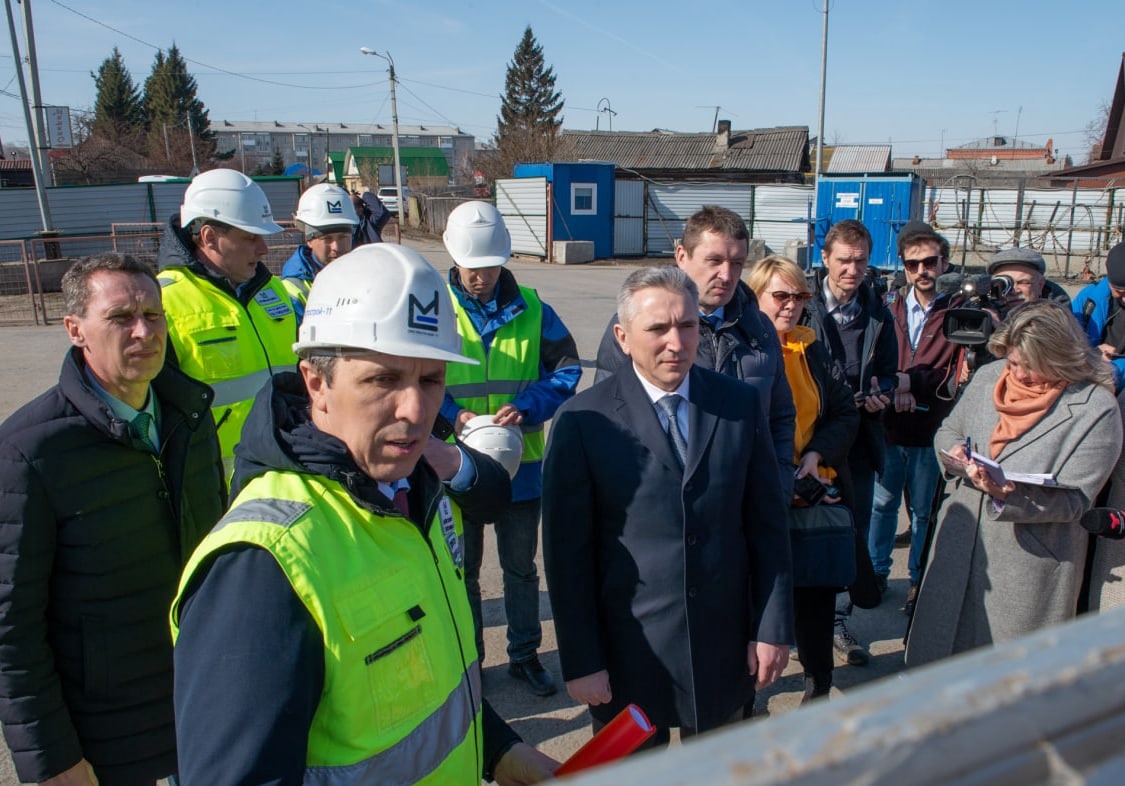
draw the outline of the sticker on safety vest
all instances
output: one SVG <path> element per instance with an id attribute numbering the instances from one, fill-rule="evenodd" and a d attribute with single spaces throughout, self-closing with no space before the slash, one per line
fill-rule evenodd
<path id="1" fill-rule="evenodd" d="M 464 555 L 462 538 L 456 533 L 456 525 L 449 497 L 443 497 L 439 503 L 438 510 L 442 532 L 449 548 L 454 563 L 459 569 L 464 567 Z"/>
<path id="2" fill-rule="evenodd" d="M 269 288 L 265 288 L 256 294 L 254 299 L 265 311 L 268 316 L 272 318 L 281 318 L 289 315 L 292 311 L 291 305 L 280 298 L 276 292 Z"/>

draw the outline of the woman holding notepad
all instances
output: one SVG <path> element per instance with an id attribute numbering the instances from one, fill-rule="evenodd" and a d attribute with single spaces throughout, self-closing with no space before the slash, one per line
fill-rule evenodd
<path id="1" fill-rule="evenodd" d="M 946 475 L 948 496 L 940 511 L 905 652 L 908 665 L 919 665 L 982 646 L 1004 641 L 1074 617 L 1087 549 L 1087 532 L 1077 523 L 1108 477 L 1122 447 L 1122 419 L 1114 396 L 1112 368 L 1089 345 L 1070 311 L 1049 301 L 1035 300 L 1015 309 L 995 331 L 987 348 L 999 361 L 980 367 L 934 438 Z M 1048 475 L 1047 482 L 1014 482 L 1020 475 Z M 984 458 L 974 460 L 965 445 Z"/>

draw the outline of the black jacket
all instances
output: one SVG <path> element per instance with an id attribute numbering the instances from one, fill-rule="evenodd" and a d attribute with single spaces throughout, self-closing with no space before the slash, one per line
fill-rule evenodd
<path id="1" fill-rule="evenodd" d="M 773 446 L 779 462 L 782 484 L 787 493 L 792 487 L 795 408 L 785 373 L 782 352 L 775 328 L 758 308 L 756 295 L 740 281 L 731 300 L 724 308 L 724 321 L 714 330 L 706 321 L 700 320 L 700 340 L 695 364 L 743 381 L 756 389 L 769 424 Z M 595 383 L 602 381 L 618 371 L 628 361 L 612 332 L 618 318 L 616 313 L 611 317 L 598 349 Z"/>
<path id="2" fill-rule="evenodd" d="M 181 603 L 181 633 L 176 646 L 176 708 L 181 756 L 180 778 L 183 784 L 265 783 L 296 786 L 304 782 L 308 732 L 321 697 L 324 677 L 324 645 L 317 625 L 270 553 L 248 544 L 221 552 L 210 565 L 199 568 Z M 308 418 L 308 398 L 299 374 L 286 372 L 274 376 L 259 392 L 237 448 L 233 495 L 254 477 L 270 470 L 318 474 L 339 481 L 361 508 L 394 512 L 393 504 L 355 464 L 340 440 L 317 429 Z M 499 464 L 474 452 L 478 480 L 472 490 L 454 496 L 464 510 L 489 499 L 510 499 L 508 475 Z M 484 703 L 483 733 L 486 773 L 519 737 Z M 424 459 L 410 475 L 410 510 L 427 510 L 442 485 Z"/>
<path id="3" fill-rule="evenodd" d="M 72 349 L 64 362 L 58 385 L 14 413 L 0 428 L 0 674 L 0 718 L 20 781 L 40 782 L 88 759 L 103 786 L 153 781 L 176 771 L 172 697 L 172 648 L 167 614 L 186 558 L 222 514 L 226 501 L 218 445 L 209 408 L 212 391 L 167 365 L 152 384 L 160 406 L 160 457 L 131 446 L 126 422 L 116 419 L 86 381 L 80 349 Z"/>
<path id="4" fill-rule="evenodd" d="M 857 294 L 865 323 L 861 355 L 863 360 L 858 382 L 865 393 L 869 390 L 871 377 L 877 377 L 881 388 L 892 390 L 897 386 L 898 346 L 892 316 L 868 284 L 862 284 Z M 843 365 L 846 359 L 843 344 L 834 319 L 828 313 L 823 294 L 823 279 L 825 272 L 821 267 L 810 282 L 814 296 L 808 301 L 802 322 L 814 328 L 817 338 L 828 350 L 834 360 Z M 877 472 L 882 472 L 884 449 L 884 433 L 881 412 L 872 414 L 861 409 L 861 424 L 854 448 L 869 456 Z"/>

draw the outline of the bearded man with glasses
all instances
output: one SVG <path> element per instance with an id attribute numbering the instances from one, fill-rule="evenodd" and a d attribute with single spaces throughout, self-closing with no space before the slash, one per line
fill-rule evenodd
<path id="1" fill-rule="evenodd" d="M 932 504 L 940 474 L 932 443 L 938 427 L 953 405 L 961 349 L 943 336 L 942 324 L 952 296 L 938 292 L 937 279 L 949 265 L 949 242 L 924 222 L 914 220 L 903 227 L 898 236 L 898 251 L 908 284 L 886 296 L 898 341 L 898 372 L 893 404 L 884 415 L 886 438 L 883 468 L 876 476 L 868 544 L 875 572 L 884 586 L 890 573 L 898 514 L 905 493 L 910 522 L 908 567 L 910 584 L 903 609 L 908 616 L 912 614 L 920 579 L 921 561 Z"/>

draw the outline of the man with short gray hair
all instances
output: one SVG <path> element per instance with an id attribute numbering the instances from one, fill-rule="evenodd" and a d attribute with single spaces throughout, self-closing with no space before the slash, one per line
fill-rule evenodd
<path id="1" fill-rule="evenodd" d="M 564 679 L 571 698 L 590 706 L 595 733 L 626 705 L 636 702 L 659 729 L 654 743 L 667 742 L 672 726 L 686 736 L 739 720 L 753 691 L 775 682 L 786 665 L 793 635 L 787 495 L 778 482 L 776 454 L 756 388 L 694 364 L 699 339 L 698 288 L 681 269 L 667 267 L 637 269 L 620 289 L 614 335 L 630 364 L 563 405 L 554 418 L 544 465 L 544 557 Z"/>

